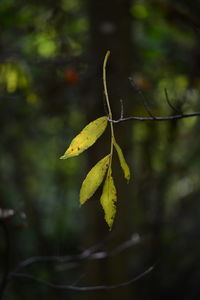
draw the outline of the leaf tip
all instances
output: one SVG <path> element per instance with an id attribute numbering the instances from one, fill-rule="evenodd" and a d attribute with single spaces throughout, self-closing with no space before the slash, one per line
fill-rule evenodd
<path id="1" fill-rule="evenodd" d="M 107 224 L 109 228 L 109 231 L 111 231 L 113 226 L 113 221 L 112 224 L 108 224 L 107 222 Z"/>
<path id="2" fill-rule="evenodd" d="M 62 160 L 64 159 L 67 159 L 69 157 L 66 155 L 62 155 L 62 156 L 58 158 Z"/>
<path id="3" fill-rule="evenodd" d="M 110 55 L 111 51 L 109 50 L 107 50 L 107 55 Z"/>
<path id="4" fill-rule="evenodd" d="M 80 201 L 79 199 L 80 205 L 80 207 L 85 203 L 87 199 L 83 199 L 83 198 L 80 194 Z"/>
<path id="5" fill-rule="evenodd" d="M 105 220 L 109 228 L 109 231 L 113 230 L 112 229 L 115 217 L 116 210 L 113 215 L 109 217 L 107 216 L 105 216 Z"/>

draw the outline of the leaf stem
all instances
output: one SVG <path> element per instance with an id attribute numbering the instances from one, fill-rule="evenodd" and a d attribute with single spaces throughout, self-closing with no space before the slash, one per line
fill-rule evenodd
<path id="1" fill-rule="evenodd" d="M 106 102 L 108 110 L 108 116 L 109 120 L 112 120 L 112 113 L 109 100 L 108 92 L 107 88 L 106 71 L 107 62 L 110 54 L 110 51 L 108 50 L 105 56 L 103 66 L 103 80 L 104 92 L 106 100 Z M 114 132 L 113 124 L 114 123 L 110 122 L 111 136 L 111 149 L 110 153 L 111 157 L 110 160 L 110 164 L 111 166 L 113 152 L 113 148 Z"/>

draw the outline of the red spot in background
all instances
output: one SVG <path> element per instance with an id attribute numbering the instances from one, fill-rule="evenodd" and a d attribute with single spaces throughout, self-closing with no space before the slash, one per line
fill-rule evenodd
<path id="1" fill-rule="evenodd" d="M 70 68 L 66 70 L 64 74 L 64 77 L 67 83 L 71 84 L 75 84 L 79 81 L 79 77 L 77 71 L 75 69 L 71 68 Z"/>

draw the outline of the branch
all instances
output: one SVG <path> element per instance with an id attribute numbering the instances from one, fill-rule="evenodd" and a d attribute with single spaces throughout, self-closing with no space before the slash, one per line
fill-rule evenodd
<path id="1" fill-rule="evenodd" d="M 146 96 L 143 92 L 135 82 L 132 77 L 129 77 L 129 80 L 131 84 L 138 93 L 142 98 L 142 101 L 145 109 L 150 116 L 150 118 L 151 116 L 154 120 L 155 118 L 150 109 L 148 105 L 148 100 Z"/>
<path id="2" fill-rule="evenodd" d="M 134 120 L 139 121 L 165 121 L 176 120 L 185 118 L 194 117 L 200 117 L 200 112 L 196 112 L 192 113 L 184 113 L 168 116 L 159 117 L 155 116 L 151 117 L 133 117 L 135 116 L 121 118 L 116 120 L 108 120 L 113 123 L 118 123 L 126 121 Z"/>
<path id="3" fill-rule="evenodd" d="M 100 243 L 84 250 L 84 251 L 79 254 L 72 255 L 58 256 L 34 256 L 26 259 L 18 264 L 18 265 L 13 271 L 9 273 L 9 277 L 11 280 L 12 275 L 17 273 L 26 267 L 36 263 L 47 262 L 63 263 L 72 262 L 80 262 L 84 260 L 97 260 L 104 259 L 106 258 L 115 256 L 125 250 L 145 240 L 146 236 L 141 238 L 138 234 L 135 233 L 127 240 L 118 246 L 114 248 L 109 252 L 103 251 L 97 251 L 104 243 L 106 239 Z"/>
<path id="4" fill-rule="evenodd" d="M 129 280 L 118 284 L 112 285 L 108 285 L 88 286 L 84 286 L 64 285 L 58 285 L 54 283 L 41 279 L 38 278 L 28 274 L 22 273 L 13 273 L 11 274 L 13 277 L 27 279 L 32 280 L 36 282 L 47 286 L 51 288 L 63 290 L 82 291 L 93 291 L 106 290 L 110 290 L 119 288 L 127 286 L 133 283 L 150 273 L 154 268 L 154 266 L 152 266 L 146 270 L 142 273 L 135 277 L 134 277 Z"/>
<path id="5" fill-rule="evenodd" d="M 130 120 L 147 121 L 163 121 L 176 120 L 184 118 L 199 116 L 200 116 L 200 112 L 188 113 L 182 113 L 182 111 L 181 110 L 176 108 L 171 102 L 169 98 L 168 93 L 166 88 L 164 89 L 165 97 L 166 101 L 169 106 L 176 114 L 174 115 L 160 117 L 154 116 L 148 106 L 148 99 L 138 85 L 137 85 L 132 77 L 129 77 L 129 80 L 131 84 L 136 91 L 141 96 L 143 101 L 143 105 L 145 109 L 149 115 L 149 117 L 125 117 L 125 118 L 121 116 L 120 119 L 116 120 L 108 120 L 112 123 L 117 123 L 126 121 Z M 182 102 L 181 104 L 185 103 L 184 102 L 184 98 Z"/>
<path id="6" fill-rule="evenodd" d="M 110 290 L 119 288 L 127 286 L 131 284 L 140 279 L 148 274 L 154 269 L 154 265 L 150 267 L 140 274 L 134 277 L 127 281 L 122 282 L 118 284 L 110 285 L 85 286 L 80 286 L 74 285 L 66 285 L 56 284 L 43 279 L 41 279 L 26 273 L 19 273 L 20 270 L 34 263 L 45 262 L 60 262 L 79 261 L 86 259 L 94 260 L 98 259 L 102 259 L 115 256 L 125 250 L 140 242 L 146 238 L 142 238 L 137 234 L 133 234 L 130 239 L 127 240 L 121 244 L 110 251 L 109 253 L 105 251 L 96 252 L 98 248 L 102 246 L 102 242 L 83 251 L 82 253 L 75 255 L 61 257 L 57 256 L 35 257 L 31 257 L 23 261 L 12 271 L 7 274 L 6 281 L 7 283 L 14 278 L 21 278 L 31 280 L 44 285 L 48 287 L 61 290 L 84 291 Z"/>
<path id="7" fill-rule="evenodd" d="M 181 111 L 176 108 L 171 102 L 169 98 L 167 89 L 165 88 L 164 90 L 165 96 L 167 103 L 172 110 L 173 112 L 174 110 L 177 114 L 181 114 Z"/>

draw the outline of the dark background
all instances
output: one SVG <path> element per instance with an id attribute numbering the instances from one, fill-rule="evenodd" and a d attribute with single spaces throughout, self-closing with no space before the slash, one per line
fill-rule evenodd
<path id="1" fill-rule="evenodd" d="M 114 119 L 120 118 L 122 98 L 125 116 L 148 116 L 144 103 L 144 95 L 152 114 L 158 116 L 172 115 L 176 113 L 200 111 L 199 95 L 200 87 L 200 1 L 178 0 L 100 0 L 42 0 L 0 0 L 0 173 L 0 212 L 1 226 L 0 251 L 1 299 L 9 300 L 34 299 L 134 299 L 138 300 L 153 299 L 168 299 L 173 296 L 177 299 L 200 299 L 200 171 L 199 138 L 200 118 L 191 118 L 170 122 L 147 122 L 131 121 L 115 124 L 116 137 L 123 150 L 132 175 L 129 185 L 124 180 L 118 164 L 114 162 L 114 178 L 118 194 L 117 213 L 112 232 L 108 230 L 99 201 L 101 189 L 83 207 L 79 208 L 79 190 L 82 182 L 90 168 L 109 151 L 109 130 L 87 151 L 79 156 L 65 161 L 59 160 L 74 136 L 89 122 L 105 114 L 102 78 L 102 65 L 106 51 L 110 49 L 111 55 L 108 64 L 108 87 Z M 8 273 L 15 270 L 55 284 L 86 286 L 110 285 L 128 281 L 153 266 L 154 270 L 131 285 L 110 291 L 71 291 L 54 289 L 27 277 L 20 278 L 12 274 L 8 283 Z M 29 258 L 33 260 L 23 268 L 21 262 Z M 137 88 L 131 85 L 128 77 L 134 78 Z M 167 90 L 171 106 L 166 101 L 165 89 Z M 94 251 L 101 254 L 91 256 Z"/>

